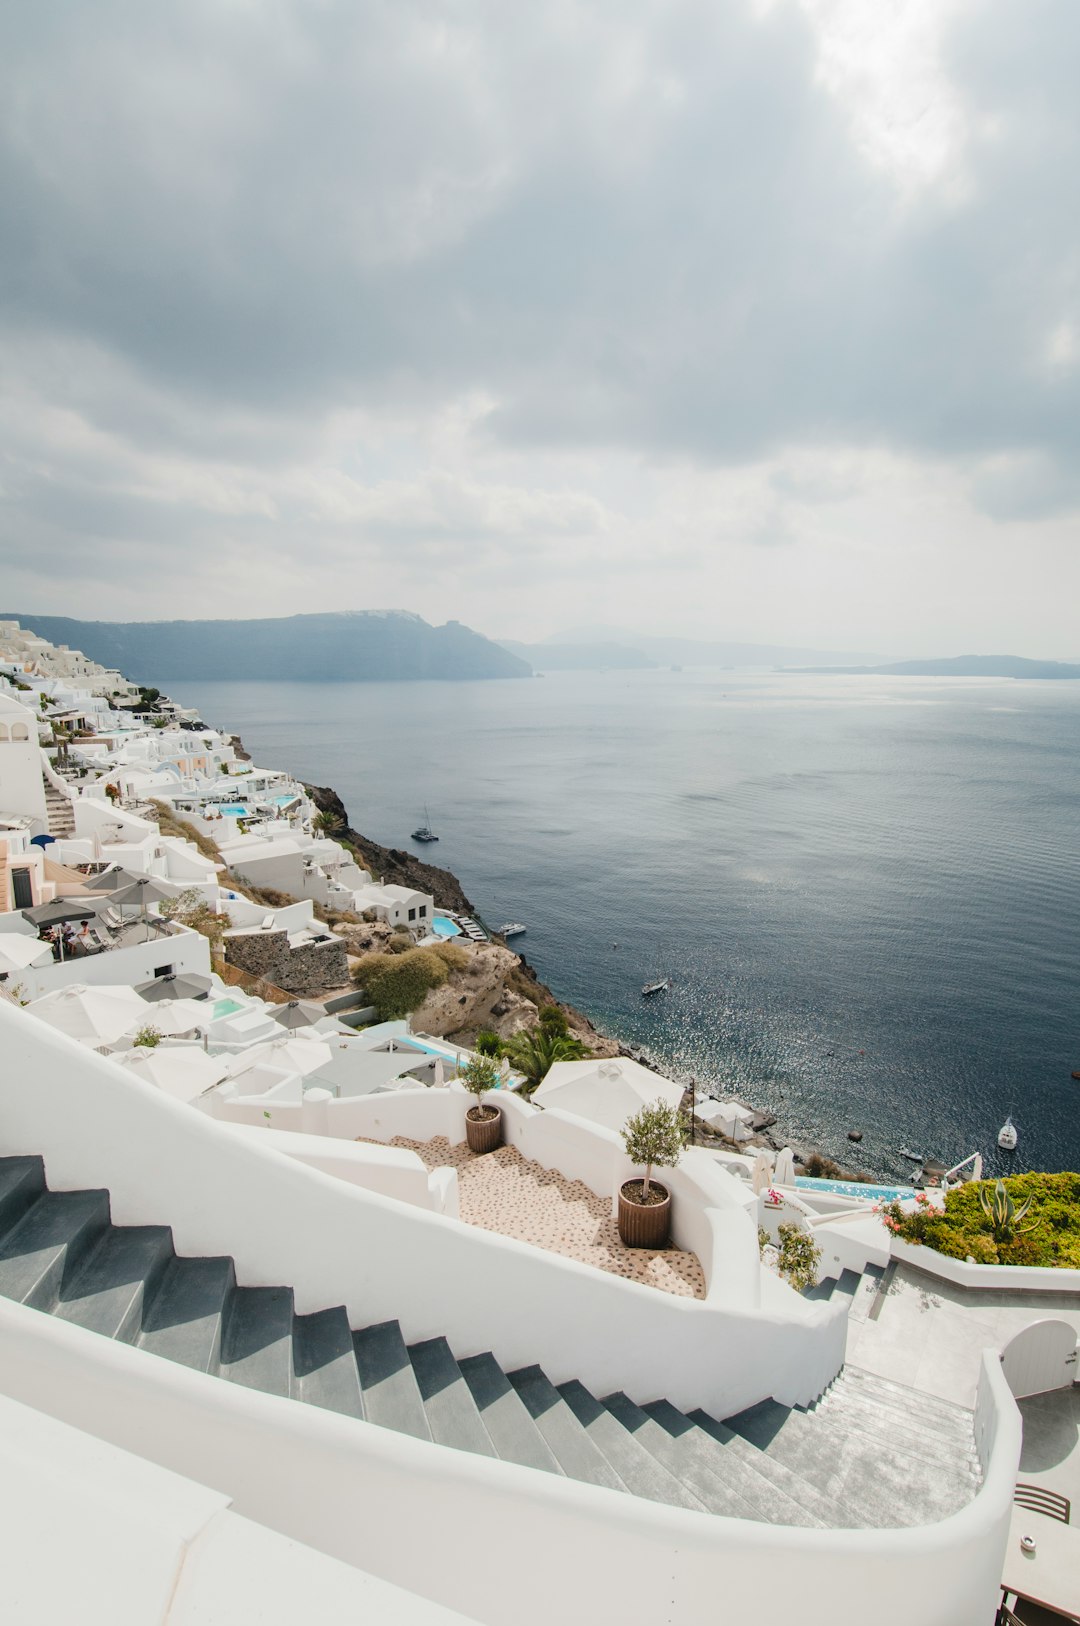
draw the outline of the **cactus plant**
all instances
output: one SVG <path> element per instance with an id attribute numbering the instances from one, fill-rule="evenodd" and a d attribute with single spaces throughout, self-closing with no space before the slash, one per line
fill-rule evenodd
<path id="1" fill-rule="evenodd" d="M 1034 1225 L 1017 1230 L 1017 1222 L 1023 1218 L 1030 1207 L 1032 1199 L 1030 1195 L 1017 1207 L 1006 1188 L 1003 1180 L 999 1178 L 994 1185 L 992 1193 L 984 1186 L 980 1187 L 979 1194 L 980 1206 L 992 1226 L 995 1241 L 1010 1241 L 1013 1237 L 1034 1229 Z"/>

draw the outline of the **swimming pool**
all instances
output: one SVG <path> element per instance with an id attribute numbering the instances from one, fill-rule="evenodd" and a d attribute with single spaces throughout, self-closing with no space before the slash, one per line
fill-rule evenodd
<path id="1" fill-rule="evenodd" d="M 219 811 L 225 816 L 244 817 L 251 816 L 253 811 L 247 804 L 225 804 L 220 807 Z"/>
<path id="2" fill-rule="evenodd" d="M 913 1198 L 916 1194 L 915 1189 L 909 1186 L 889 1186 L 797 1176 L 795 1182 L 796 1188 L 819 1192 L 825 1192 L 874 1202 L 899 1200 Z"/>
<path id="3" fill-rule="evenodd" d="M 212 1020 L 216 1020 L 225 1016 L 230 1015 L 244 1008 L 243 1004 L 233 999 L 223 998 L 214 1003 Z"/>
<path id="4" fill-rule="evenodd" d="M 461 935 L 461 929 L 457 923 L 443 916 L 435 915 L 432 921 L 432 931 L 435 936 L 448 939 Z"/>

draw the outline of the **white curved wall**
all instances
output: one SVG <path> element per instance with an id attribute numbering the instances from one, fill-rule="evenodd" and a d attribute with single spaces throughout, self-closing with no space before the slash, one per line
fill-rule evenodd
<path id="1" fill-rule="evenodd" d="M 690 1512 L 442 1447 L 206 1376 L 0 1299 L 3 1388 L 24 1402 L 231 1495 L 238 1513 L 491 1626 L 589 1626 L 625 1620 L 707 1626 L 791 1613 L 802 1626 L 842 1626 L 866 1620 L 884 1626 L 987 1626 L 994 1616 L 1020 1447 L 1020 1419 L 994 1356 L 984 1359 L 978 1432 L 985 1473 L 984 1488 L 966 1509 L 937 1525 L 888 1531 L 796 1529 Z"/>
<path id="2" fill-rule="evenodd" d="M 0 1080 L 0 1151 L 44 1154 L 50 1183 L 62 1188 L 107 1187 L 117 1224 L 170 1223 L 178 1251 L 189 1254 L 231 1254 L 242 1284 L 291 1284 L 301 1312 L 345 1303 L 354 1326 L 398 1318 L 409 1341 L 444 1334 L 458 1356 L 490 1349 L 507 1369 L 538 1361 L 555 1383 L 577 1377 L 599 1395 L 621 1388 L 639 1402 L 665 1396 L 686 1410 L 699 1406 L 723 1417 L 771 1395 L 786 1403 L 807 1403 L 818 1395 L 843 1362 L 847 1318 L 842 1305 L 805 1305 L 799 1319 L 675 1297 L 348 1184 L 275 1152 L 258 1136 L 242 1137 L 153 1089 L 15 1008 L 0 1005 L 0 1042 L 7 1062 Z"/>

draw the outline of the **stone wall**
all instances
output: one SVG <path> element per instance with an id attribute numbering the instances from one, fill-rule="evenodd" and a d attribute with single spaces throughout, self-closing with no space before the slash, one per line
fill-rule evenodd
<path id="1" fill-rule="evenodd" d="M 338 939 L 322 942 L 306 942 L 290 947 L 288 933 L 284 930 L 225 935 L 223 942 L 226 961 L 252 974 L 265 978 L 288 992 L 301 996 L 315 994 L 327 989 L 346 986 L 349 981 L 348 964 L 344 945 Z"/>

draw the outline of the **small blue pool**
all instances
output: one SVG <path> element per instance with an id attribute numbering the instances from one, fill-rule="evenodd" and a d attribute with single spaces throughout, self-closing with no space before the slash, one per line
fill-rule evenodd
<path id="1" fill-rule="evenodd" d="M 913 1198 L 916 1194 L 914 1188 L 907 1186 L 888 1186 L 797 1176 L 795 1181 L 796 1187 L 810 1191 L 825 1192 L 874 1202 Z"/>
<path id="2" fill-rule="evenodd" d="M 219 811 L 225 816 L 242 817 L 251 816 L 253 810 L 245 804 L 222 804 Z"/>
<path id="3" fill-rule="evenodd" d="M 447 939 L 461 935 L 461 929 L 457 923 L 446 917 L 435 915 L 432 921 L 432 931 L 435 936 Z"/>

